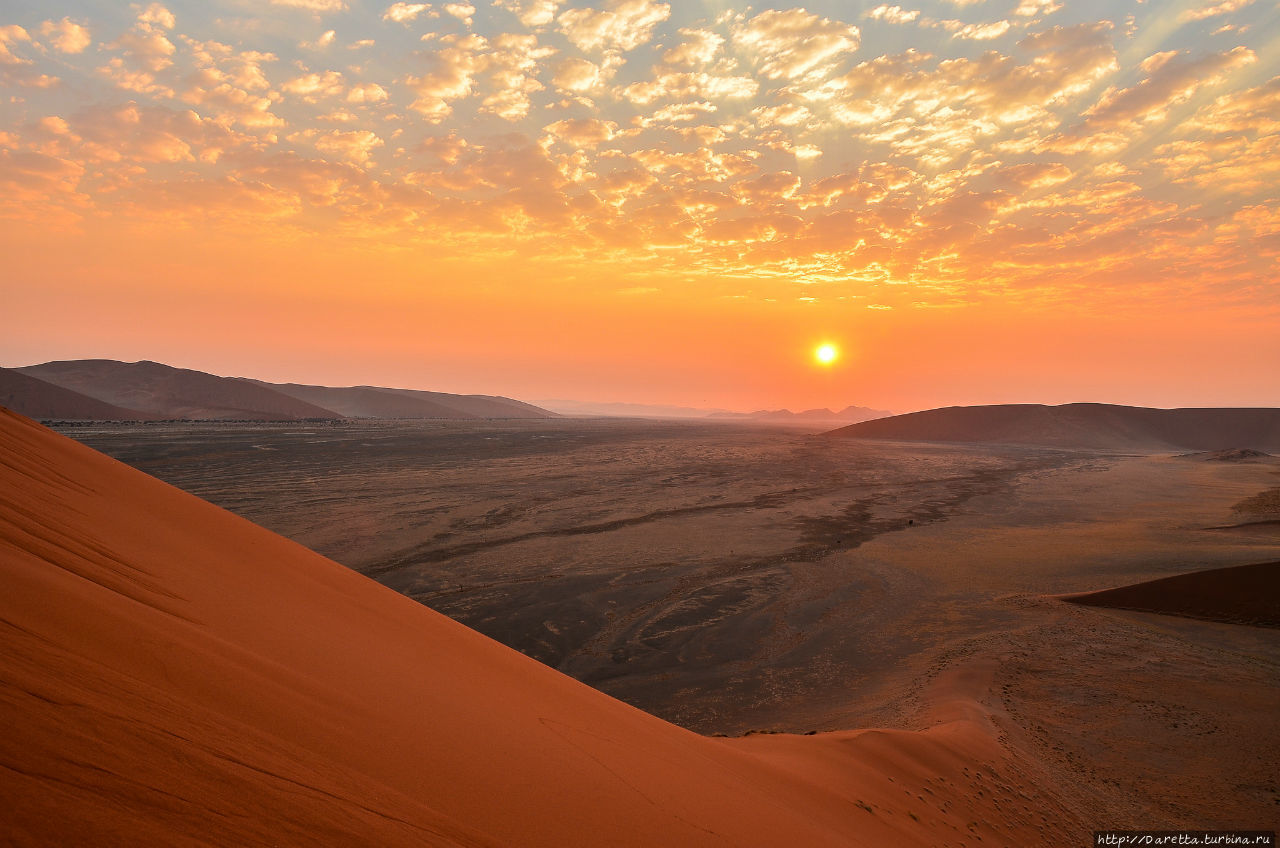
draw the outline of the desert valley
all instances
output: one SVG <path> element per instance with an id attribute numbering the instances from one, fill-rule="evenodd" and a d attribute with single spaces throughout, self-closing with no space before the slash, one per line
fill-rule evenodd
<path id="1" fill-rule="evenodd" d="M 1275 0 L 804 0 L 139 0 L 23 0 L 0 5 L 0 846 L 648 848 L 1078 848 L 1276 846 L 1280 806 L 1280 9 Z"/>
<path id="2" fill-rule="evenodd" d="M 1275 698 L 1280 686 L 1280 458 L 1280 410 L 1143 410 L 1095 405 L 940 410 L 823 430 L 746 422 L 566 418 L 520 406 L 521 418 L 308 418 L 246 421 L 224 420 L 52 421 L 55 430 L 176 486 L 176 490 L 8 413 L 4 421 L 7 724 L 20 729 L 4 747 L 10 838 L 19 843 L 98 837 L 255 845 L 276 830 L 288 844 L 424 844 L 1085 845 L 1094 829 L 1272 829 L 1280 803 Z M 228 379 L 149 367 L 167 378 L 132 387 L 158 410 L 184 397 L 206 415 Z M 67 399 L 62 391 L 8 378 L 32 398 Z M 118 402 L 126 396 L 102 375 L 89 390 Z"/>

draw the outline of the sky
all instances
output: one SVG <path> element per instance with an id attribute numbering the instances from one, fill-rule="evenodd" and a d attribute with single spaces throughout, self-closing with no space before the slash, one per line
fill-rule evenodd
<path id="1" fill-rule="evenodd" d="M 933 0 L 892 4 L 509 0 L 415 3 L 360 0 L 213 0 L 131 4 L 114 0 L 0 0 L 0 366 L 79 358 L 149 359 L 220 374 L 333 385 L 378 384 L 456 392 L 739 409 L 865 406 L 901 411 L 954 404 L 1093 401 L 1155 406 L 1280 406 L 1280 4 L 1273 0 Z M 828 364 L 813 355 L 825 343 L 839 352 Z"/>

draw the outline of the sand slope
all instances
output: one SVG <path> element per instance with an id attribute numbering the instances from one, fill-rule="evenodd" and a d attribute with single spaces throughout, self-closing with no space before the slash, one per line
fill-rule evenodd
<path id="1" fill-rule="evenodd" d="M 1064 600 L 1083 605 L 1118 608 L 1261 626 L 1280 627 L 1280 561 L 1213 569 L 1177 575 L 1137 584 L 1083 594 L 1064 596 Z"/>
<path id="2" fill-rule="evenodd" d="M 942 408 L 854 424 L 831 432 L 831 436 L 917 441 L 1029 444 L 1085 449 L 1159 451 L 1178 449 L 1213 451 L 1234 448 L 1273 449 L 1280 446 L 1280 409 L 1157 409 L 1088 403 L 1054 406 L 1023 404 Z"/>
<path id="3" fill-rule="evenodd" d="M 351 387 L 341 388 L 295 384 L 272 384 L 255 381 L 245 381 L 261 385 L 290 396 L 334 411 L 345 417 L 358 418 L 402 418 L 471 419 L 478 417 L 460 412 L 444 405 L 416 400 L 381 389 L 370 387 Z"/>
<path id="4" fill-rule="evenodd" d="M 166 418 L 253 420 L 284 420 L 341 417 L 332 411 L 253 383 L 147 361 L 127 363 L 110 360 L 73 360 L 47 363 L 15 369 L 23 373 L 121 407 L 138 410 Z"/>
<path id="5" fill-rule="evenodd" d="M 34 419 L 45 420 L 55 419 L 68 420 L 120 421 L 152 420 L 160 417 L 148 413 L 122 408 L 11 369 L 0 368 L 0 404 Z"/>
<path id="6" fill-rule="evenodd" d="M 956 845 L 980 835 L 986 844 L 1060 844 L 1065 811 L 1036 789 L 1018 761 L 998 746 L 983 710 L 954 686 L 929 732 L 862 732 L 721 740 L 699 737 L 622 704 L 481 636 L 329 560 L 10 413 L 0 412 L 0 724 L 0 792 L 5 809 L 0 840 L 9 844 L 666 846 L 671 845 Z"/>
<path id="7" fill-rule="evenodd" d="M 370 386 L 345 387 L 341 388 L 298 384 L 277 384 L 258 381 L 248 381 L 337 412 L 344 416 L 362 418 L 495 419 L 526 418 L 554 418 L 556 414 L 532 405 L 506 398 L 494 396 L 464 395 Z"/>

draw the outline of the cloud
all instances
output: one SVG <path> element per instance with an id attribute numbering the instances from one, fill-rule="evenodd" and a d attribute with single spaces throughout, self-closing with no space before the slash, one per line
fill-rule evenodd
<path id="1" fill-rule="evenodd" d="M 118 106 L 90 108 L 67 117 L 64 139 L 67 149 L 85 160 L 108 163 L 129 162 L 135 163 L 216 162 L 228 151 L 254 147 L 258 142 L 253 138 L 229 129 L 215 120 L 203 117 L 191 110 L 178 110 L 131 101 Z"/>
<path id="2" fill-rule="evenodd" d="M 733 36 L 735 43 L 753 57 L 761 73 L 772 79 L 792 79 L 824 75 L 835 59 L 858 48 L 861 39 L 858 27 L 826 19 L 798 8 L 785 11 L 768 10 L 752 18 L 736 29 Z"/>
<path id="3" fill-rule="evenodd" d="M 494 0 L 494 5 L 515 14 L 526 27 L 539 27 L 544 26 L 552 22 L 556 12 L 561 4 L 561 0 Z"/>
<path id="4" fill-rule="evenodd" d="M 915 21 L 921 15 L 918 10 L 905 10 L 901 7 L 896 5 L 892 6 L 885 4 L 876 7 L 866 14 L 868 18 L 896 24 L 903 24 Z"/>
<path id="5" fill-rule="evenodd" d="M 1185 137 L 1162 145 L 1156 149 L 1153 164 L 1161 168 L 1171 180 L 1221 192 L 1250 194 L 1269 189 L 1280 179 L 1280 77 L 1275 77 L 1262 85 L 1242 91 L 1223 95 L 1200 109 L 1177 128 Z"/>
<path id="6" fill-rule="evenodd" d="M 432 122 L 440 122 L 452 112 L 451 101 L 471 95 L 477 73 L 486 66 L 487 60 L 484 54 L 488 47 L 488 41 L 481 36 L 473 35 L 462 38 L 447 36 L 441 41 L 447 46 L 431 54 L 432 70 L 421 76 L 408 76 L 404 82 L 416 92 L 418 98 L 409 106 Z"/>
<path id="7" fill-rule="evenodd" d="M 616 66 L 608 63 L 598 65 L 586 59 L 574 57 L 562 60 L 555 67 L 552 83 L 561 89 L 577 92 L 588 92 L 599 88 L 611 77 Z"/>
<path id="8" fill-rule="evenodd" d="M 151 25 L 168 30 L 174 29 L 176 25 L 175 15 L 160 3 L 152 3 L 138 15 L 139 23 Z"/>
<path id="9" fill-rule="evenodd" d="M 325 50 L 333 44 L 336 39 L 336 30 L 328 30 L 323 33 L 313 42 L 302 41 L 299 45 L 303 50 L 320 51 Z"/>
<path id="10" fill-rule="evenodd" d="M 1093 131 L 1140 123 L 1162 120 L 1170 107 L 1188 100 L 1201 87 L 1218 83 L 1230 72 L 1256 61 L 1256 55 L 1246 47 L 1238 47 L 1229 51 L 1204 56 L 1198 59 L 1191 59 L 1184 53 L 1170 51 L 1152 55 L 1139 66 L 1150 75 L 1134 86 L 1123 89 L 1112 88 L 1103 93 L 1098 102 L 1084 112 L 1087 130 Z"/>
<path id="11" fill-rule="evenodd" d="M 353 103 L 373 103 L 386 101 L 390 95 L 381 85 L 374 83 L 363 83 L 352 86 L 347 93 L 346 100 Z"/>
<path id="12" fill-rule="evenodd" d="M 411 22 L 424 12 L 430 9 L 430 3 L 418 3 L 396 2 L 387 8 L 382 15 L 382 20 L 404 23 Z"/>
<path id="13" fill-rule="evenodd" d="M 0 29 L 0 83 L 39 88 L 47 88 L 57 84 L 58 78 L 37 72 L 33 59 L 21 56 L 12 49 L 15 45 L 32 43 L 31 35 L 23 27 L 16 25 L 2 25 Z"/>
<path id="14" fill-rule="evenodd" d="M 1019 4 L 1014 11 L 1015 15 L 1023 17 L 1033 17 L 1041 15 L 1048 15 L 1059 11 L 1062 7 L 1062 3 L 1057 0 L 1020 0 Z"/>
<path id="15" fill-rule="evenodd" d="M 575 8 L 561 13 L 557 19 L 560 32 L 579 49 L 586 51 L 612 50 L 629 51 L 649 41 L 655 26 L 670 16 L 670 5 L 649 0 L 608 0 L 603 9 Z"/>
<path id="16" fill-rule="evenodd" d="M 984 24 L 962 24 L 957 21 L 947 21 L 941 22 L 941 26 L 951 32 L 953 38 L 972 40 L 990 40 L 1001 37 L 1010 30 L 1011 25 L 1006 19 Z"/>
<path id="17" fill-rule="evenodd" d="M 618 126 L 615 122 L 592 118 L 560 120 L 544 127 L 544 131 L 556 139 L 578 148 L 593 148 L 605 141 L 613 139 L 618 134 Z"/>
<path id="18" fill-rule="evenodd" d="M 83 52 L 92 42 L 90 31 L 87 27 L 73 21 L 67 16 L 58 21 L 46 20 L 41 24 L 40 31 L 58 51 L 69 54 L 77 54 Z"/>
<path id="19" fill-rule="evenodd" d="M 120 50 L 135 64 L 141 66 L 146 72 L 155 73 L 170 67 L 173 63 L 172 57 L 176 49 L 165 33 L 175 26 L 174 16 L 160 4 L 152 4 L 140 14 L 134 27 L 108 45 L 109 49 Z"/>
<path id="20" fill-rule="evenodd" d="M 1180 14 L 1178 20 L 1186 22 L 1201 20 L 1230 13 L 1246 7 L 1253 4 L 1254 0 L 1220 0 L 1220 2 L 1213 2 L 1207 3 L 1197 8 L 1189 9 Z"/>
<path id="21" fill-rule="evenodd" d="M 761 87 L 755 79 L 745 76 L 724 76 L 703 72 L 665 72 L 646 82 L 633 83 L 622 89 L 621 94 L 635 104 L 646 105 L 662 99 L 745 99 L 754 96 Z"/>
<path id="22" fill-rule="evenodd" d="M 277 61 L 274 54 L 251 51 L 238 51 L 228 45 L 213 41 L 203 42 L 184 37 L 183 41 L 189 52 L 195 69 L 184 78 L 185 87 L 179 96 L 184 102 L 201 107 L 202 111 L 250 128 L 273 128 L 283 126 L 285 122 L 270 111 L 282 97 L 272 90 L 262 66 Z"/>
<path id="23" fill-rule="evenodd" d="M 342 96 L 345 89 L 345 82 L 342 74 L 337 71 L 328 71 L 307 73 L 288 81 L 281 86 L 281 90 L 287 93 L 295 95 L 309 103 L 317 103 L 321 98 Z"/>
<path id="24" fill-rule="evenodd" d="M 383 145 L 383 140 L 373 132 L 366 130 L 355 130 L 351 131 L 334 131 L 317 135 L 313 143 L 317 150 L 341 157 L 355 163 L 362 164 L 368 163 L 374 149 Z"/>
<path id="25" fill-rule="evenodd" d="M 684 67 L 700 67 L 712 61 L 726 40 L 718 34 L 707 30 L 681 28 L 678 32 L 685 37 L 683 41 L 663 54 L 662 60 L 665 65 Z"/>
<path id="26" fill-rule="evenodd" d="M 269 0 L 272 5 L 304 10 L 322 14 L 344 11 L 348 8 L 345 0 Z"/>
<path id="27" fill-rule="evenodd" d="M 765 205 L 792 197 L 800 187 L 801 181 L 799 177 L 790 172 L 783 170 L 764 174 L 751 180 L 740 181 L 733 186 L 733 194 L 743 202 L 749 205 Z"/>
<path id="28" fill-rule="evenodd" d="M 468 3 L 448 3 L 443 6 L 445 12 L 461 21 L 468 27 L 472 25 L 474 15 L 476 11 L 476 7 Z"/>
<path id="29" fill-rule="evenodd" d="M 517 120 L 527 115 L 530 108 L 529 95 L 543 88 L 535 75 L 539 61 L 554 53 L 553 48 L 539 47 L 536 35 L 500 34 L 491 41 L 479 35 L 447 35 L 439 40 L 443 47 L 431 54 L 432 68 L 424 75 L 406 77 L 404 81 L 418 96 L 409 107 L 433 122 L 440 122 L 452 113 L 452 102 L 470 97 L 486 82 L 491 93 L 481 99 L 481 109 L 509 120 Z"/>
<path id="30" fill-rule="evenodd" d="M 855 128 L 866 143 L 887 146 L 919 167 L 940 168 L 958 157 L 968 156 L 998 136 L 1006 136 L 1002 149 L 1031 151 L 1043 142 L 1043 125 L 1058 123 L 1047 107 L 1068 103 L 1119 67 L 1110 38 L 1110 25 L 1104 22 L 1073 27 L 1055 27 L 1026 37 L 1018 43 L 1021 55 L 1006 55 L 992 49 L 972 58 L 942 59 L 914 50 L 866 61 L 823 85 L 828 114 L 835 120 Z"/>
<path id="31" fill-rule="evenodd" d="M 77 196 L 80 182 L 86 170 L 82 164 L 71 160 L 29 151 L 13 151 L 0 148 L 0 208 L 12 207 L 12 211 L 21 214 L 23 207 L 30 203 L 49 200 L 53 196 L 73 197 L 81 204 L 88 198 Z"/>

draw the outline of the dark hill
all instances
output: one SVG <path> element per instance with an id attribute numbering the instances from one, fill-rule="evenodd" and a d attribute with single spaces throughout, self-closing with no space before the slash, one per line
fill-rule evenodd
<path id="1" fill-rule="evenodd" d="M 222 376 L 145 361 L 130 363 L 98 359 L 50 362 L 11 370 L 15 382 L 20 378 L 42 381 L 46 386 L 73 394 L 63 396 L 60 407 L 8 404 L 17 411 L 37 418 L 262 420 L 271 421 L 345 418 L 473 419 L 554 418 L 559 415 L 530 404 L 500 396 L 468 395 L 367 386 L 341 388 L 298 384 L 275 384 L 248 378 Z M 75 393 L 100 405 L 89 408 L 69 403 Z M 66 408 L 66 415 L 55 411 Z"/>
<path id="2" fill-rule="evenodd" d="M 0 368 L 0 405 L 27 417 L 39 420 L 74 420 L 119 421 L 153 420 L 159 416 L 117 406 L 11 369 Z"/>
<path id="3" fill-rule="evenodd" d="M 1280 627 L 1280 561 L 1221 568 L 1178 575 L 1132 585 L 1062 598 L 1076 604 L 1134 610 L 1267 627 Z"/>
<path id="4" fill-rule="evenodd" d="M 297 384 L 277 384 L 252 381 L 293 397 L 331 409 L 346 417 L 361 418 L 486 419 L 537 418 L 560 417 L 553 413 L 529 404 L 503 397 L 475 395 L 464 395 L 369 386 L 344 387 L 340 388 Z"/>
<path id="5" fill-rule="evenodd" d="M 265 420 L 332 419 L 342 417 L 333 411 L 290 397 L 272 389 L 244 381 L 147 361 L 128 363 L 111 360 L 77 360 L 52 362 L 15 369 L 23 373 L 117 406 L 151 413 L 162 418 L 187 419 Z"/>
<path id="6" fill-rule="evenodd" d="M 859 423 L 830 432 L 831 436 L 907 441 L 1027 444 L 1086 449 L 1155 451 L 1178 450 L 1214 451 L 1232 448 L 1273 449 L 1280 447 L 1280 409 L 1258 408 L 1155 409 L 1090 403 L 1077 403 L 1055 406 L 1024 404 L 941 408 Z"/>

